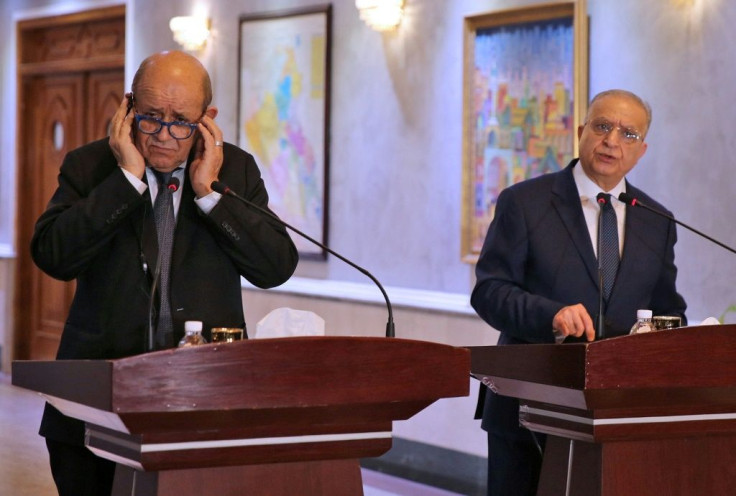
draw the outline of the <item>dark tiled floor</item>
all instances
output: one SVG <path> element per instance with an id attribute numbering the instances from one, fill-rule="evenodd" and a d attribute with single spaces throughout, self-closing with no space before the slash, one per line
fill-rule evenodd
<path id="1" fill-rule="evenodd" d="M 410 481 L 398 478 L 372 471 L 363 470 L 364 496 L 461 496 L 456 493 L 426 486 Z"/>

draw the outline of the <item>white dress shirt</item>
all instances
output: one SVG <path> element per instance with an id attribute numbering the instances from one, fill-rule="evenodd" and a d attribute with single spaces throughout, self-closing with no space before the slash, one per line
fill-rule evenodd
<path id="1" fill-rule="evenodd" d="M 624 230 L 626 211 L 625 204 L 618 200 L 618 195 L 622 192 L 626 192 L 625 183 L 625 179 L 623 179 L 612 189 L 608 191 L 604 191 L 587 176 L 579 162 L 573 167 L 573 176 L 579 193 L 583 211 L 594 251 L 597 258 L 597 230 L 600 208 L 596 198 L 598 193 L 602 192 L 612 194 L 611 202 L 615 210 L 617 218 L 619 249 L 619 255 L 622 254 L 624 243 Z"/>
<path id="2" fill-rule="evenodd" d="M 150 193 L 152 204 L 155 204 L 155 200 L 158 192 L 158 180 L 150 167 L 146 167 L 146 172 L 148 184 L 138 178 L 126 170 L 121 168 L 122 171 L 130 183 L 137 189 L 140 194 L 143 194 L 150 184 L 151 188 Z M 174 216 L 177 216 L 181 200 L 182 192 L 182 188 L 186 179 L 185 163 L 181 163 L 183 164 L 173 172 L 173 176 L 179 179 L 180 183 L 180 187 L 173 193 L 173 198 Z M 209 214 L 221 197 L 221 194 L 214 191 L 209 194 L 201 198 L 195 198 L 195 202 L 203 213 Z"/>

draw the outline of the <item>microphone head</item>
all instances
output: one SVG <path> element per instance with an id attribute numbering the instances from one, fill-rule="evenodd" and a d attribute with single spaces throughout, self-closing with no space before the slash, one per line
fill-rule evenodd
<path id="1" fill-rule="evenodd" d="M 626 192 L 621 192 L 618 197 L 619 201 L 620 201 L 628 205 L 635 205 L 637 202 L 637 200 Z"/>
<path id="2" fill-rule="evenodd" d="M 227 194 L 230 191 L 227 185 L 220 181 L 213 181 L 210 186 L 214 191 L 223 195 Z"/>
<path id="3" fill-rule="evenodd" d="M 167 188 L 173 192 L 175 192 L 179 189 L 180 185 L 180 183 L 179 179 L 173 176 L 172 176 L 169 181 L 167 185 Z"/>
<path id="4" fill-rule="evenodd" d="M 602 205 L 608 203 L 608 195 L 602 192 L 598 193 L 596 198 L 598 203 Z"/>

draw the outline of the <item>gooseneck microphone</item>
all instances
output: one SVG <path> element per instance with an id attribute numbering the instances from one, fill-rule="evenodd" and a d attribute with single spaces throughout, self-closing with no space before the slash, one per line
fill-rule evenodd
<path id="1" fill-rule="evenodd" d="M 599 309 L 596 330 L 596 340 L 602 339 L 604 335 L 604 287 L 601 252 L 602 241 L 601 218 L 603 209 L 603 205 L 607 203 L 609 196 L 602 192 L 597 194 L 596 199 L 600 206 L 598 216 L 597 235 L 598 243 L 598 268 L 599 290 Z"/>
<path id="2" fill-rule="evenodd" d="M 255 209 L 308 240 L 317 246 L 323 249 L 370 278 L 379 289 L 384 297 L 388 313 L 385 337 L 395 337 L 395 331 L 392 311 L 392 307 L 387 294 L 380 282 L 369 272 L 308 235 L 287 223 L 271 212 L 233 192 L 227 185 L 220 181 L 212 181 L 211 188 L 215 191 L 223 195 L 227 195 L 237 199 L 247 205 Z"/>
<path id="3" fill-rule="evenodd" d="M 624 203 L 631 206 L 641 207 L 647 210 L 672 221 L 688 229 L 693 232 L 718 245 L 735 254 L 736 250 L 686 224 L 676 219 L 671 215 L 648 206 L 637 199 L 622 191 L 619 195 L 618 199 Z"/>
<path id="4" fill-rule="evenodd" d="M 149 303 L 149 311 L 148 313 L 149 319 L 145 342 L 146 351 L 154 351 L 154 346 L 155 324 L 156 319 L 155 304 L 155 296 L 158 288 L 160 276 L 162 259 L 162 253 L 159 248 L 158 252 L 155 271 L 151 287 Z M 172 194 L 178 190 L 180 186 L 180 180 L 172 175 L 165 187 L 170 190 Z M 165 222 L 169 223 L 169 218 L 171 203 L 168 203 L 165 215 Z M 163 228 L 167 229 L 171 226 L 166 226 Z"/>
<path id="5" fill-rule="evenodd" d="M 180 182 L 178 178 L 172 175 L 167 185 L 167 189 L 171 190 L 172 194 L 179 190 L 180 185 Z"/>

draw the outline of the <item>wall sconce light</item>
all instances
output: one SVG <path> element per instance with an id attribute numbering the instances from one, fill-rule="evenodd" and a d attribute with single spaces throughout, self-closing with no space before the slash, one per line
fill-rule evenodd
<path id="1" fill-rule="evenodd" d="M 387 31 L 396 28 L 401 21 L 403 13 L 403 0 L 356 0 L 355 3 L 360 14 L 360 18 L 370 27 L 378 31 Z"/>
<path id="2" fill-rule="evenodd" d="M 173 34 L 174 40 L 182 46 L 185 50 L 192 51 L 198 51 L 203 48 L 210 34 L 210 21 L 207 17 L 193 16 L 181 16 L 174 17 L 169 21 L 169 26 Z"/>

